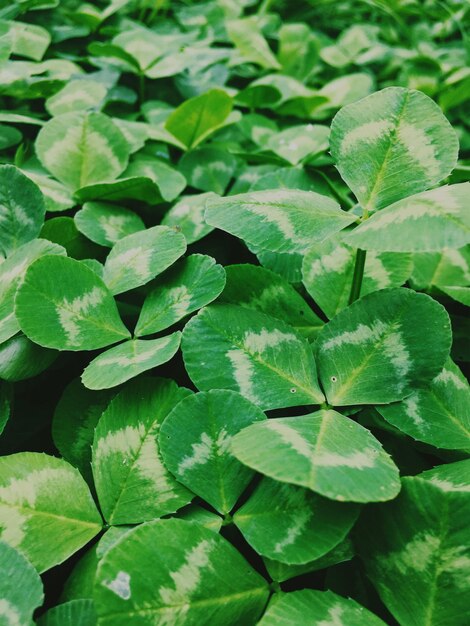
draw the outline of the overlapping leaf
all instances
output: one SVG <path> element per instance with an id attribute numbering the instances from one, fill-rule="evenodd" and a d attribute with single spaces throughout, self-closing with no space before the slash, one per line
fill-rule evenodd
<path id="1" fill-rule="evenodd" d="M 45 454 L 24 452 L 0 458 L 0 539 L 19 549 L 29 559 L 40 573 L 65 560 L 96 536 L 101 529 L 101 519 L 85 482 L 77 470 L 64 461 Z"/>
<path id="2" fill-rule="evenodd" d="M 235 390 L 263 409 L 321 403 L 324 397 L 317 383 L 315 362 L 309 343 L 283 322 L 259 312 L 242 307 L 223 304 L 206 307 L 186 325 L 183 335 L 183 355 L 188 374 L 201 391 L 214 388 Z"/>
<path id="3" fill-rule="evenodd" d="M 400 490 L 398 469 L 375 437 L 364 427 L 332 410 L 322 410 L 312 414 L 289 418 L 278 418 L 249 426 L 233 438 L 232 450 L 237 458 L 250 467 L 276 480 L 306 487 L 332 500 L 358 502 L 384 501 L 394 498 Z"/>
<path id="4" fill-rule="evenodd" d="M 139 615 L 142 626 L 149 626 L 162 619 L 174 623 L 182 620 L 199 623 L 208 619 L 215 626 L 235 626 L 239 624 L 254 623 L 259 617 L 268 597 L 268 587 L 263 578 L 253 570 L 233 546 L 219 535 L 198 525 L 181 520 L 172 519 L 150 522 L 134 529 L 106 553 L 98 568 L 94 594 L 100 624 L 104 626 L 127 626 L 134 615 Z"/>
<path id="5" fill-rule="evenodd" d="M 357 301 L 341 312 L 322 329 L 316 344 L 316 352 L 320 379 L 329 402 L 334 406 L 343 406 L 353 404 L 384 404 L 403 399 L 414 391 L 415 386 L 429 383 L 441 370 L 449 354 L 451 339 L 450 320 L 444 308 L 429 296 L 406 289 L 388 289 L 372 293 Z"/>
<path id="6" fill-rule="evenodd" d="M 135 381 L 116 396 L 104 412 L 96 427 L 93 445 L 93 474 L 102 512 L 107 522 L 116 525 L 141 523 L 175 511 L 192 500 L 194 495 L 177 482 L 165 468 L 162 462 L 157 438 L 162 422 L 174 406 L 188 394 L 188 390 L 179 387 L 170 380 L 149 378 Z"/>
<path id="7" fill-rule="evenodd" d="M 230 452 L 230 446 L 233 436 L 245 427 L 254 422 L 265 419 L 263 412 L 238 393 L 227 390 L 213 390 L 193 395 L 180 402 L 169 414 L 160 431 L 160 445 L 164 462 L 166 466 L 182 484 L 186 486 L 220 512 L 225 514 L 231 511 L 237 500 L 253 476 L 253 472 L 239 462 Z"/>
<path id="8" fill-rule="evenodd" d="M 205 218 L 209 224 L 244 239 L 247 243 L 264 250 L 275 252 L 305 252 L 316 241 L 321 241 L 356 221 L 356 217 L 340 210 L 338 204 L 330 198 L 313 192 L 280 189 L 255 192 L 208 200 Z"/>
<path id="9" fill-rule="evenodd" d="M 389 87 L 345 107 L 335 117 L 332 124 L 330 142 L 332 155 L 343 178 L 355 194 L 360 204 L 370 211 L 383 208 L 397 201 L 430 188 L 448 176 L 456 165 L 459 145 L 456 134 L 438 106 L 428 97 L 421 92 L 397 87 Z"/>
<path id="10" fill-rule="evenodd" d="M 129 333 L 120 319 L 115 302 L 103 281 L 90 269 L 78 261 L 64 257 L 48 255 L 37 260 L 28 268 L 23 282 L 16 295 L 15 314 L 21 329 L 31 340 L 42 346 L 62 350 L 90 350 L 105 346 L 129 337 Z"/>

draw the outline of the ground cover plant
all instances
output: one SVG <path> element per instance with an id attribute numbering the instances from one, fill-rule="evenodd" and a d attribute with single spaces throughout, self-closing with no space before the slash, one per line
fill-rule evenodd
<path id="1" fill-rule="evenodd" d="M 0 626 L 148 626 L 152 625 L 289 626 L 465 626 L 468 622 L 470 485 L 470 393 L 468 384 L 470 279 L 469 158 L 470 45 L 467 33 L 470 8 L 463 0 L 272 1 L 234 0 L 185 1 L 145 0 L 83 3 L 72 0 L 17 0 L 0 4 Z"/>

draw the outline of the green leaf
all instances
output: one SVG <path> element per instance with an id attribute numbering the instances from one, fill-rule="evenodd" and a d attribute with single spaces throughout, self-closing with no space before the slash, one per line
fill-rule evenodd
<path id="1" fill-rule="evenodd" d="M 126 236 L 145 229 L 145 225 L 141 218 L 135 213 L 125 208 L 104 202 L 86 202 L 80 210 L 74 215 L 74 220 L 78 230 L 92 241 L 103 246 L 111 247 L 119 240 Z"/>
<path id="2" fill-rule="evenodd" d="M 307 339 L 312 340 L 323 326 L 323 322 L 311 309 L 293 286 L 288 283 L 284 278 L 267 269 L 249 264 L 226 266 L 227 283 L 220 298 L 221 302 L 236 304 L 268 314 L 286 322 Z"/>
<path id="3" fill-rule="evenodd" d="M 159 281 L 157 286 L 149 292 L 142 307 L 135 331 L 137 337 L 143 336 L 158 332 L 167 328 L 191 313 L 208 304 L 219 296 L 225 285 L 225 272 L 223 267 L 215 262 L 214 258 L 204 255 L 196 254 L 183 259 L 173 266 Z"/>
<path id="4" fill-rule="evenodd" d="M 21 330 L 14 314 L 14 307 L 15 297 L 18 287 L 21 282 L 28 267 L 32 262 L 44 255 L 65 255 L 65 251 L 62 247 L 42 239 L 35 239 L 17 248 L 4 262 L 0 264 L 0 343 L 5 341 Z"/>
<path id="5" fill-rule="evenodd" d="M 256 16 L 246 18 L 227 21 L 225 25 L 230 39 L 235 45 L 239 52 L 242 62 L 250 62 L 255 63 L 266 69 L 282 69 L 276 58 L 270 49 L 267 42 L 261 32 Z"/>
<path id="6" fill-rule="evenodd" d="M 17 334 L 0 345 L 0 379 L 12 382 L 24 380 L 35 376 L 47 369 L 55 360 L 59 354 L 54 350 L 49 350 L 37 345 L 21 334 Z"/>
<path id="7" fill-rule="evenodd" d="M 199 506 L 195 504 L 190 504 L 178 511 L 174 517 L 187 521 L 199 524 L 210 530 L 218 533 L 222 526 L 223 520 L 219 515 Z"/>
<path id="8" fill-rule="evenodd" d="M 309 25 L 302 23 L 283 23 L 279 31 L 279 47 L 278 58 L 281 65 L 283 74 L 289 75 L 301 81 L 305 81 L 311 73 L 313 68 L 318 60 L 318 53 L 319 43 L 311 31 Z"/>
<path id="9" fill-rule="evenodd" d="M 167 336 L 151 340 L 130 340 L 110 349 L 96 357 L 85 369 L 81 378 L 84 385 L 89 389 L 98 390 L 111 388 L 121 384 L 142 373 L 169 361 L 177 353 L 181 339 L 181 333 L 177 331 Z"/>
<path id="10" fill-rule="evenodd" d="M 35 24 L 14 21 L 9 23 L 10 29 L 10 33 L 12 40 L 12 53 L 38 61 L 42 59 L 51 41 L 51 34 L 44 28 Z"/>
<path id="11" fill-rule="evenodd" d="M 44 174 L 23 170 L 23 173 L 35 183 L 37 184 L 44 197 L 45 207 L 47 212 L 61 212 L 73 207 L 75 203 L 69 190 L 63 184 Z"/>
<path id="12" fill-rule="evenodd" d="M 302 269 L 303 255 L 299 253 L 279 253 L 264 251 L 257 251 L 256 255 L 260 263 L 266 268 L 279 275 L 289 282 L 295 284 L 300 284 L 302 280 Z"/>
<path id="13" fill-rule="evenodd" d="M 92 599 L 78 599 L 61 604 L 50 609 L 39 619 L 38 626 L 96 626 L 97 622 L 97 615 Z"/>
<path id="14" fill-rule="evenodd" d="M 340 210 L 339 205 L 331 198 L 312 192 L 280 189 L 274 190 L 260 191 L 221 198 L 208 199 L 205 220 L 211 225 L 243 239 L 253 246 L 274 252 L 306 252 L 314 242 L 323 240 L 354 222 L 357 218 Z"/>
<path id="15" fill-rule="evenodd" d="M 47 122 L 41 129 L 36 140 L 36 151 L 42 165 L 61 182 L 73 190 L 89 185 L 104 181 L 114 180 L 126 167 L 130 150 L 127 142 L 119 128 L 104 114 L 94 112 L 90 113 L 71 112 L 60 115 Z"/>
<path id="16" fill-rule="evenodd" d="M 39 453 L 23 452 L 0 458 L 0 539 L 19 549 L 32 563 L 41 572 L 61 563 L 87 543 L 101 531 L 101 519 L 85 482 L 77 470 L 61 459 Z"/>
<path id="17" fill-rule="evenodd" d="M 309 344 L 289 326 L 281 321 L 253 310 L 233 305 L 212 305 L 205 308 L 187 324 L 184 330 L 182 347 L 186 369 L 191 379 L 201 391 L 215 388 L 236 390 L 264 410 L 285 407 L 322 403 L 323 395 L 317 382 L 315 361 Z"/>
<path id="18" fill-rule="evenodd" d="M 67 113 L 81 111 L 86 111 L 90 109 L 99 109 L 107 93 L 107 89 L 103 84 L 90 80 L 84 80 L 78 79 L 66 84 L 62 89 L 46 100 L 45 107 L 51 116 L 55 116 Z"/>
<path id="19" fill-rule="evenodd" d="M 344 539 L 356 520 L 359 511 L 357 506 L 328 500 L 304 488 L 275 481 L 268 478 L 263 478 L 245 504 L 234 515 L 234 522 L 250 545 L 261 555 L 290 564 L 303 564 L 325 555 Z"/>
<path id="20" fill-rule="evenodd" d="M 181 231 L 187 240 L 188 245 L 197 241 L 213 231 L 213 227 L 207 224 L 204 219 L 205 206 L 208 198 L 213 197 L 213 193 L 205 193 L 191 196 L 184 196 L 166 213 L 162 220 L 162 224 L 170 227 L 175 227 Z"/>
<path id="21" fill-rule="evenodd" d="M 239 462 L 230 452 L 230 445 L 233 435 L 253 422 L 266 419 L 263 412 L 239 394 L 229 390 L 212 390 L 190 396 L 178 404 L 167 417 L 161 429 L 159 438 L 163 459 L 166 466 L 178 480 L 211 505 L 219 512 L 225 514 L 231 510 L 253 476 L 253 472 Z"/>
<path id="22" fill-rule="evenodd" d="M 323 98 L 323 102 L 320 101 L 318 105 L 312 110 L 311 117 L 314 119 L 330 119 L 334 111 L 344 106 L 366 97 L 374 90 L 375 80 L 370 74 L 357 72 L 336 78 L 324 84 L 318 92 L 318 98 Z"/>
<path id="23" fill-rule="evenodd" d="M 332 500 L 358 502 L 384 501 L 394 498 L 400 490 L 398 470 L 377 439 L 364 427 L 332 410 L 322 410 L 312 414 L 296 417 L 273 419 L 250 426 L 234 437 L 232 451 L 238 459 L 252 468 L 276 480 L 306 487 Z"/>
<path id="24" fill-rule="evenodd" d="M 441 252 L 427 253 L 418 253 L 413 255 L 413 271 L 411 277 L 413 288 L 421 290 L 429 290 L 436 286 L 442 288 L 448 286 L 457 287 L 464 287 L 470 284 L 470 245 L 458 250 L 452 249 L 446 249 Z"/>
<path id="25" fill-rule="evenodd" d="M 95 431 L 92 465 L 96 488 L 102 512 L 107 522 L 114 525 L 135 524 L 154 519 L 175 511 L 190 502 L 194 496 L 175 480 L 163 465 L 159 448 L 158 435 L 162 422 L 175 405 L 188 395 L 189 391 L 179 387 L 171 380 L 146 378 L 135 381 L 123 389 L 111 402 L 99 421 Z"/>
<path id="26" fill-rule="evenodd" d="M 34 610 L 43 603 L 44 597 L 42 582 L 37 572 L 29 561 L 19 552 L 5 542 L 0 541 L 0 560 L 2 571 L 2 575 L 0 579 L 0 623 L 5 626 L 31 626 L 33 623 L 32 619 Z"/>
<path id="27" fill-rule="evenodd" d="M 194 148 L 216 130 L 223 125 L 232 110 L 232 99 L 225 91 L 218 89 L 213 89 L 202 94 L 185 101 L 169 116 L 165 124 L 165 129 L 173 135 L 188 149 Z"/>
<path id="28" fill-rule="evenodd" d="M 100 626 L 127 626 L 137 615 L 141 626 L 151 626 L 158 622 L 200 624 L 209 619 L 212 626 L 235 626 L 241 624 L 255 624 L 268 598 L 268 588 L 266 582 L 256 573 L 231 544 L 220 536 L 202 526 L 181 520 L 170 519 L 153 521 L 135 528 L 105 554 L 98 568 L 94 595 Z"/>
<path id="29" fill-rule="evenodd" d="M 265 147 L 273 152 L 292 165 L 296 165 L 306 158 L 315 156 L 322 152 L 326 152 L 328 145 L 329 129 L 325 126 L 309 124 L 300 126 L 292 126 L 278 133 L 271 135 L 265 143 Z"/>
<path id="30" fill-rule="evenodd" d="M 296 626 L 305 622 L 305 615 L 314 624 L 318 626 L 385 626 L 383 621 L 350 598 L 345 598 L 330 591 L 319 591 L 311 589 L 305 589 L 288 593 L 274 594 L 262 619 L 258 622 L 259 626 Z"/>
<path id="31" fill-rule="evenodd" d="M 262 175 L 250 185 L 250 191 L 258 191 L 279 188 L 293 189 L 307 191 L 313 191 L 326 196 L 331 195 L 331 189 L 329 185 L 321 175 L 295 167 L 283 167 Z"/>
<path id="32" fill-rule="evenodd" d="M 346 242 L 353 246 L 367 249 L 396 252 L 420 252 L 437 251 L 449 248 L 460 248 L 470 242 L 470 220 L 467 209 L 467 203 L 470 191 L 470 182 L 438 188 L 403 199 L 374 215 L 346 236 Z"/>
<path id="33" fill-rule="evenodd" d="M 18 144 L 22 141 L 23 136 L 21 132 L 17 129 L 13 127 L 1 124 L 0 125 L 0 151 L 10 147 L 14 146 Z"/>
<path id="34" fill-rule="evenodd" d="M 428 387 L 417 390 L 399 403 L 376 407 L 380 414 L 391 424 L 413 438 L 443 449 L 470 450 L 470 388 L 466 379 L 456 365 L 449 359 L 442 370 L 432 381 Z"/>
<path id="35" fill-rule="evenodd" d="M 113 182 L 106 182 L 89 185 L 83 187 L 76 192 L 75 196 L 83 202 L 91 201 L 128 202 L 140 201 L 150 205 L 155 205 L 160 204 L 165 201 L 170 201 L 174 199 L 186 185 L 186 181 L 182 185 L 183 176 L 173 170 L 172 168 L 166 167 L 161 180 L 160 179 L 161 186 L 151 178 L 142 176 L 133 176 L 122 178 Z M 175 175 L 176 180 L 171 180 L 164 182 L 164 178 L 168 178 L 168 171 Z"/>
<path id="36" fill-rule="evenodd" d="M 151 156 L 141 155 L 137 155 L 131 162 L 121 177 L 129 179 L 130 178 L 146 177 L 156 185 L 158 192 L 163 200 L 167 201 L 171 201 L 178 197 L 186 186 L 186 180 L 182 174 L 169 165 L 164 161 Z"/>
<path id="37" fill-rule="evenodd" d="M 116 342 L 131 336 L 120 319 L 116 305 L 110 293 L 101 279 L 91 270 L 79 261 L 60 256 L 45 256 L 32 263 L 26 272 L 24 280 L 17 292 L 15 307 L 15 314 L 21 329 L 28 338 L 42 346 L 62 350 L 93 350 Z"/>
<path id="38" fill-rule="evenodd" d="M 188 182 L 188 184 L 196 189 L 207 192 L 214 192 L 218 194 L 223 194 L 234 174 L 237 166 L 237 159 L 231 154 L 224 150 L 212 147 L 203 147 L 187 153 L 186 153 L 179 163 L 179 169 Z"/>
<path id="39" fill-rule="evenodd" d="M 399 87 L 389 87 L 345 107 L 336 115 L 332 123 L 330 140 L 331 152 L 342 177 L 355 194 L 360 204 L 369 211 L 383 208 L 399 200 L 433 187 L 449 175 L 456 166 L 459 146 L 456 133 L 438 106 L 427 96 L 420 92 Z"/>
<path id="40" fill-rule="evenodd" d="M 40 238 L 45 239 L 58 244 L 64 247 L 70 257 L 80 260 L 85 259 L 89 259 L 99 253 L 99 248 L 94 244 L 86 239 L 78 230 L 72 217 L 64 216 L 59 216 L 46 220 L 40 233 Z"/>
<path id="41" fill-rule="evenodd" d="M 184 236 L 173 229 L 163 226 L 157 226 L 125 236 L 118 241 L 113 247 L 106 260 L 104 270 L 104 281 L 113 294 L 117 294 L 128 291 L 145 284 L 169 267 L 186 252 L 186 242 Z"/>
<path id="42" fill-rule="evenodd" d="M 1 165 L 0 170 L 0 254 L 8 255 L 22 245 L 37 237 L 44 221 L 45 207 L 43 196 L 36 184 L 15 167 L 11 165 Z"/>
<path id="43" fill-rule="evenodd" d="M 394 502 L 371 508 L 361 520 L 359 528 L 359 547 L 370 579 L 390 612 L 404 626 L 464 626 L 468 620 L 468 607 L 465 597 L 469 578 L 468 521 L 470 510 L 470 500 L 468 496 L 468 481 L 465 487 L 454 486 L 449 480 L 439 484 L 438 475 L 429 476 L 404 477 L 402 492 Z M 468 462 L 466 468 L 468 478 Z"/>
<path id="44" fill-rule="evenodd" d="M 304 256 L 302 268 L 303 283 L 311 296 L 330 319 L 347 306 L 353 278 L 355 259 L 355 250 L 344 244 L 340 237 L 332 237 L 324 242 L 316 245 Z M 378 253 L 372 251 L 367 254 L 361 290 L 361 296 L 381 289 L 401 286 L 406 282 L 412 272 L 413 262 L 410 254 L 384 253 Z"/>
<path id="45" fill-rule="evenodd" d="M 440 290 L 445 294 L 454 300 L 470 308 L 470 287 L 449 286 L 447 287 L 441 287 Z"/>
<path id="46" fill-rule="evenodd" d="M 107 391 L 94 392 L 90 391 L 83 386 L 79 379 L 74 379 L 65 389 L 55 408 L 52 423 L 52 437 L 56 447 L 65 460 L 75 467 L 77 467 L 89 484 L 93 483 L 91 468 L 91 462 L 92 456 L 91 451 L 95 428 L 102 414 L 115 394 L 115 391 Z"/>
<path id="47" fill-rule="evenodd" d="M 329 403 L 335 406 L 366 404 L 385 404 L 403 399 L 414 391 L 415 387 L 429 383 L 439 373 L 448 357 L 452 338 L 448 314 L 440 304 L 425 294 L 420 294 L 408 289 L 399 288 L 383 290 L 365 296 L 342 311 L 325 326 L 320 333 L 316 345 L 316 353 L 320 379 Z"/>
<path id="48" fill-rule="evenodd" d="M 270 576 L 273 580 L 280 583 L 303 574 L 318 571 L 346 561 L 350 561 L 354 556 L 354 551 L 351 539 L 347 538 L 323 556 L 311 562 L 300 565 L 290 565 L 264 557 L 263 561 Z"/>

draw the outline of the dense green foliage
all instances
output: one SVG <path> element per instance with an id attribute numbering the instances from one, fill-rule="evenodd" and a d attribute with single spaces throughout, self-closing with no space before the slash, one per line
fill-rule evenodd
<path id="1" fill-rule="evenodd" d="M 72 0 L 16 0 L 0 4 L 0 626 L 304 626 L 467 626 L 470 583 L 470 388 L 468 384 L 470 279 L 470 121 L 469 4 L 462 0 L 174 0 L 105 0 L 90 4 Z"/>

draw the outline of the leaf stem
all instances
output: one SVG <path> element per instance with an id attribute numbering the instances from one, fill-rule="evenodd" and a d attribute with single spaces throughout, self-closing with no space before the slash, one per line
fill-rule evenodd
<path id="1" fill-rule="evenodd" d="M 349 304 L 350 304 L 357 300 L 360 296 L 364 272 L 365 263 L 366 259 L 366 251 L 358 248 L 356 252 L 354 271 L 350 294 L 349 299 Z"/>

